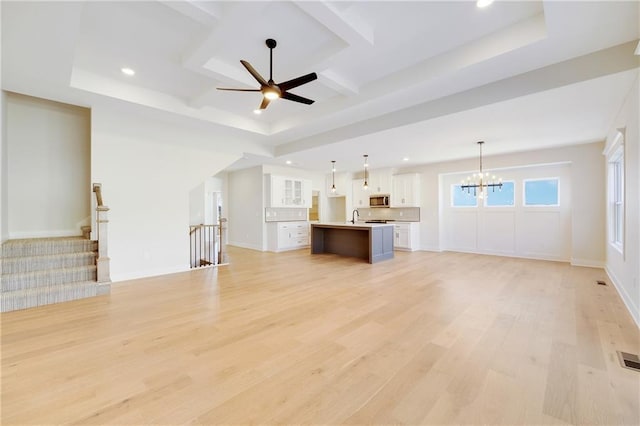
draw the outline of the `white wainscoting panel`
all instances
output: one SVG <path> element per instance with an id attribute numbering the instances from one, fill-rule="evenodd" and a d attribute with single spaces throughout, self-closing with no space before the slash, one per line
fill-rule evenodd
<path id="1" fill-rule="evenodd" d="M 571 184 L 569 164 L 554 164 L 510 169 L 497 172 L 504 180 L 514 182 L 514 205 L 502 207 L 485 207 L 481 201 L 477 207 L 452 207 L 450 203 L 453 185 L 458 184 L 464 176 L 460 174 L 441 175 L 441 200 L 446 200 L 442 208 L 441 226 L 444 231 L 442 249 L 447 250 L 562 261 L 571 261 Z M 534 178 L 560 178 L 560 206 L 527 207 L 523 206 L 523 180 Z"/>
<path id="2" fill-rule="evenodd" d="M 511 255 L 515 253 L 516 249 L 515 244 L 516 233 L 515 218 L 515 213 L 513 209 L 507 211 L 494 209 L 485 209 L 479 214 L 478 243 L 478 249 L 483 252 L 495 254 Z"/>
<path id="3" fill-rule="evenodd" d="M 446 236 L 447 244 L 446 248 L 450 250 L 469 251 L 474 251 L 477 247 L 477 211 L 461 209 L 459 210 L 450 212 L 446 219 L 447 232 Z"/>
<path id="4" fill-rule="evenodd" d="M 520 222 L 518 229 L 517 242 L 518 240 L 517 252 L 524 256 L 529 257 L 541 258 L 559 260 L 569 260 L 570 255 L 567 249 L 567 242 L 570 241 L 570 228 L 563 222 L 561 213 L 559 210 L 555 211 L 525 211 L 521 213 Z"/>

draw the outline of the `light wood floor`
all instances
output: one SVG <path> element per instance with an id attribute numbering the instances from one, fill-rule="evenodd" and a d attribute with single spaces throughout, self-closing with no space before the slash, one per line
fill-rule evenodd
<path id="1" fill-rule="evenodd" d="M 251 424 L 390 424 L 640 424 L 640 374 L 620 367 L 615 350 L 639 353 L 639 334 L 612 285 L 599 287 L 593 281 L 606 278 L 604 271 L 559 263 L 455 253 L 397 253 L 395 259 L 371 265 L 358 260 L 328 255 L 310 256 L 307 251 L 272 254 L 232 248 L 229 266 L 115 284 L 109 296 L 2 314 L 2 424 Z"/>

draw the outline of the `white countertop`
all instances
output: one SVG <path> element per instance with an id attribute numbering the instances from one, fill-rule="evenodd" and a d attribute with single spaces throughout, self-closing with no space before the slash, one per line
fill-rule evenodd
<path id="1" fill-rule="evenodd" d="M 312 226 L 316 225 L 337 227 L 352 228 L 371 228 L 378 227 L 393 226 L 393 223 L 366 223 L 363 221 L 356 221 L 355 225 L 349 221 L 347 222 L 327 222 L 311 223 Z"/>

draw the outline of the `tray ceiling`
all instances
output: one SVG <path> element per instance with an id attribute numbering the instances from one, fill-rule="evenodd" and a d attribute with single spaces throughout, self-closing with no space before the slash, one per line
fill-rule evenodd
<path id="1" fill-rule="evenodd" d="M 158 110 L 181 118 L 201 120 L 270 147 L 277 157 L 290 156 L 305 167 L 316 168 L 334 154 L 329 147 L 351 155 L 370 143 L 372 148 L 395 133 L 413 141 L 404 150 L 418 144 L 411 135 L 449 123 L 433 146 L 445 146 L 443 139 L 469 144 L 468 156 L 474 155 L 473 141 L 488 132 L 480 122 L 463 134 L 456 116 L 485 116 L 487 111 L 499 111 L 501 103 L 529 101 L 527 110 L 535 110 L 544 102 L 568 103 L 575 92 L 561 87 L 590 83 L 591 101 L 597 105 L 582 114 L 608 116 L 632 81 L 628 71 L 638 67 L 638 57 L 622 58 L 618 67 L 591 66 L 604 58 L 619 58 L 618 50 L 632 49 L 638 38 L 638 2 L 583 2 L 499 1 L 482 10 L 471 1 L 447 2 L 403 2 L 393 1 L 325 2 L 251 1 L 231 2 L 155 1 L 93 2 L 2 2 L 3 89 L 93 106 L 106 99 Z M 261 94 L 217 91 L 216 87 L 258 88 L 257 84 L 240 63 L 240 58 L 249 61 L 265 78 L 269 73 L 269 52 L 263 41 L 270 37 L 279 42 L 273 53 L 273 75 L 276 83 L 314 71 L 319 79 L 291 91 L 317 101 L 309 106 L 277 99 L 259 116 L 252 113 L 261 101 Z M 604 123 L 587 135 L 578 133 L 574 142 L 597 140 L 608 123 Z M 504 128 L 528 129 L 526 122 L 504 113 Z M 592 73 L 580 71 L 557 75 L 580 57 Z M 505 146 L 519 131 L 492 133 Z M 136 70 L 135 76 L 125 76 L 119 69 L 126 66 Z M 517 146 L 524 150 L 541 143 L 534 140 Z M 569 118 L 564 127 L 577 128 L 577 121 Z M 442 157 L 457 157 L 455 148 Z M 507 104 L 504 112 L 514 110 Z"/>

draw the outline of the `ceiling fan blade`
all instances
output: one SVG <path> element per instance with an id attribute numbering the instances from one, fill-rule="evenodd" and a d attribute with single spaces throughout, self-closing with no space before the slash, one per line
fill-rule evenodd
<path id="1" fill-rule="evenodd" d="M 246 68 L 249 73 L 263 86 L 267 86 L 268 84 L 266 80 L 252 67 L 250 63 L 244 60 L 241 60 L 242 65 Z"/>
<path id="2" fill-rule="evenodd" d="M 259 108 L 260 110 L 267 109 L 265 108 L 269 105 L 270 101 L 271 100 L 265 97 L 264 97 L 262 102 Z"/>
<path id="3" fill-rule="evenodd" d="M 232 91 L 251 92 L 259 92 L 262 90 L 258 89 L 245 89 L 227 88 L 216 88 L 217 90 Z"/>
<path id="4" fill-rule="evenodd" d="M 315 80 L 317 79 L 317 75 L 315 72 L 296 78 L 292 79 L 282 83 L 277 84 L 283 92 L 293 88 L 297 87 Z"/>
<path id="5" fill-rule="evenodd" d="M 281 98 L 296 102 L 303 103 L 309 105 L 314 103 L 314 100 L 313 100 L 303 97 L 287 92 L 283 92 L 281 96 Z"/>

